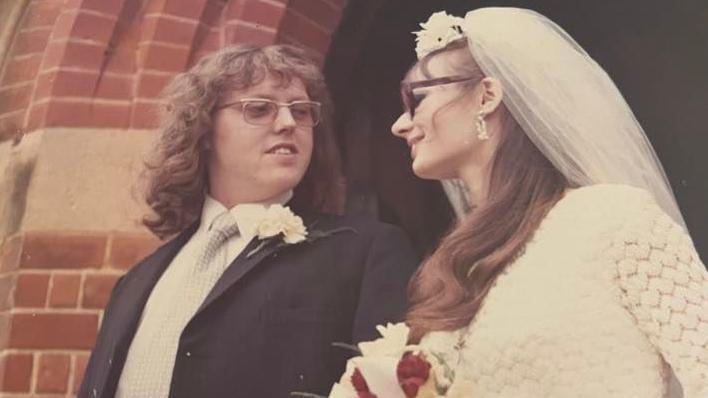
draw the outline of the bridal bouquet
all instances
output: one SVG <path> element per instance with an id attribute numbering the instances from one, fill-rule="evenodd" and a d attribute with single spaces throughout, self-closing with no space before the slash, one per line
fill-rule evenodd
<path id="1" fill-rule="evenodd" d="M 404 323 L 376 327 L 382 337 L 370 342 L 363 342 L 358 345 L 361 355 L 350 359 L 347 364 L 347 369 L 341 380 L 333 386 L 328 398 L 472 398 L 473 384 L 467 381 L 455 380 L 454 370 L 440 356 L 419 346 L 407 344 L 409 329 Z"/>

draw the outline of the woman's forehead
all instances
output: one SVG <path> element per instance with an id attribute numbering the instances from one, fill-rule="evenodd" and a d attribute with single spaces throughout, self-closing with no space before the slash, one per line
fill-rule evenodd
<path id="1" fill-rule="evenodd" d="M 449 65 L 449 56 L 448 52 L 437 54 L 430 58 L 418 61 L 409 71 L 404 78 L 404 82 L 411 82 L 446 76 L 451 73 L 451 69 Z"/>
<path id="2" fill-rule="evenodd" d="M 404 77 L 403 81 L 401 82 L 410 82 L 417 81 L 422 79 L 422 73 L 420 70 L 420 62 L 418 62 L 412 66 L 408 71 Z"/>

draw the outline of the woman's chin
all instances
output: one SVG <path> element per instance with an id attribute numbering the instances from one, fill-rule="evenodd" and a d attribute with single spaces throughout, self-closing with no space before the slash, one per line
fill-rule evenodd
<path id="1" fill-rule="evenodd" d="M 412 169 L 414 174 L 418 177 L 422 179 L 431 180 L 440 180 L 449 178 L 445 176 L 450 173 L 442 173 L 440 169 L 434 166 L 429 163 L 422 161 L 415 160 L 412 165 Z"/>

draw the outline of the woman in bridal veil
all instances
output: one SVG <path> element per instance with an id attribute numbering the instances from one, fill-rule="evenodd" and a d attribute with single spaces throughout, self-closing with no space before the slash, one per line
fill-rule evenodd
<path id="1" fill-rule="evenodd" d="M 660 162 L 640 125 L 608 75 L 560 26 L 534 11 L 512 8 L 480 8 L 461 18 L 435 13 L 416 33 L 418 60 L 402 83 L 404 111 L 392 127 L 393 134 L 406 140 L 411 149 L 413 172 L 421 178 L 442 180 L 460 219 L 414 276 L 409 288 L 410 306 L 407 316 L 410 343 L 418 344 L 454 366 L 456 378 L 469 380 L 474 386 L 469 397 L 708 397 L 708 274 L 696 252 Z"/>

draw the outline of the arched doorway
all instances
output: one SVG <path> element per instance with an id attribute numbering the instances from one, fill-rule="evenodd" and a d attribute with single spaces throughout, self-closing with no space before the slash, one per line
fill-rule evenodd
<path id="1" fill-rule="evenodd" d="M 410 159 L 405 144 L 390 134 L 389 127 L 400 112 L 398 83 L 414 60 L 414 43 L 412 33 L 432 12 L 442 10 L 461 16 L 469 9 L 486 6 L 511 6 L 533 8 L 559 23 L 605 68 L 621 90 L 653 144 L 663 164 L 700 255 L 705 260 L 708 256 L 708 158 L 702 155 L 708 148 L 708 137 L 705 133 L 705 115 L 708 110 L 708 51 L 708 26 L 704 23 L 708 15 L 708 3 L 697 1 L 675 3 L 668 7 L 661 1 L 570 2 L 543 0 L 534 2 L 512 1 L 433 0 L 427 1 L 391 0 L 350 0 L 329 51 L 325 68 L 337 107 L 337 125 L 350 187 L 350 210 L 373 213 L 383 220 L 404 226 L 423 253 L 429 251 L 454 219 L 438 183 L 418 180 L 410 171 Z"/>

